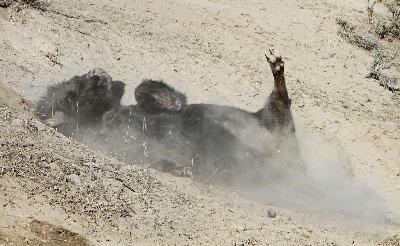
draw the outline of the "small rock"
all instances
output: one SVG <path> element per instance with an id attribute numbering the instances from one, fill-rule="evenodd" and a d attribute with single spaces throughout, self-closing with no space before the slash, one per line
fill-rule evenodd
<path id="1" fill-rule="evenodd" d="M 0 7 L 5 8 L 9 7 L 13 2 L 12 0 L 0 0 Z"/>
<path id="2" fill-rule="evenodd" d="M 6 173 L 6 169 L 3 167 L 1 167 L 0 170 L 0 176 L 7 174 Z"/>
<path id="3" fill-rule="evenodd" d="M 36 125 L 38 130 L 41 131 L 46 131 L 47 129 L 47 128 L 44 124 L 40 123 L 37 123 Z"/>
<path id="4" fill-rule="evenodd" d="M 23 124 L 23 120 L 19 119 L 14 119 L 13 121 L 12 119 L 11 125 L 14 126 L 22 126 Z"/>
<path id="5" fill-rule="evenodd" d="M 270 208 L 267 212 L 268 217 L 271 218 L 275 218 L 277 214 L 275 210 L 271 209 Z"/>
<path id="6" fill-rule="evenodd" d="M 81 179 L 79 175 L 75 174 L 71 174 L 67 176 L 68 181 L 69 181 L 75 184 L 76 185 L 80 185 L 81 183 Z"/>
<path id="7" fill-rule="evenodd" d="M 102 166 L 100 164 L 94 161 L 88 161 L 90 162 L 85 162 L 84 165 L 95 168 L 99 168 Z"/>
<path id="8" fill-rule="evenodd" d="M 50 126 L 51 127 L 57 127 L 63 124 L 64 120 L 64 113 L 60 111 L 57 111 L 54 115 L 54 116 L 49 119 L 46 120 L 46 124 Z"/>

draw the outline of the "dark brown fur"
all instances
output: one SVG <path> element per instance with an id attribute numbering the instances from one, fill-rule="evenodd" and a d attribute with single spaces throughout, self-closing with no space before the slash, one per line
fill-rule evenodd
<path id="1" fill-rule="evenodd" d="M 36 111 L 37 115 L 41 120 L 46 121 L 55 115 L 57 111 L 63 112 L 65 118 L 63 123 L 58 129 L 65 135 L 70 136 L 75 129 L 80 127 L 91 126 L 95 124 L 101 124 L 104 113 L 118 106 L 124 93 L 124 83 L 120 81 L 113 81 L 110 76 L 101 69 L 96 68 L 81 76 L 76 76 L 68 80 L 48 87 L 46 95 L 41 98 L 36 107 Z"/>
<path id="2" fill-rule="evenodd" d="M 180 112 L 183 107 L 185 107 L 187 100 L 185 95 L 177 91 L 173 88 L 161 81 L 152 80 L 146 79 L 136 88 L 135 93 L 135 98 L 138 106 L 145 112 L 149 114 L 165 112 L 165 111 L 174 112 Z"/>
<path id="3" fill-rule="evenodd" d="M 290 155 L 297 156 L 286 164 L 295 168 L 302 166 L 297 146 L 294 123 L 290 108 L 290 102 L 285 83 L 284 64 L 280 56 L 275 57 L 272 52 L 268 61 L 274 77 L 274 88 L 263 108 L 254 113 L 232 107 L 208 104 L 186 104 L 186 97 L 161 81 L 147 80 L 143 81 L 136 90 L 138 105 L 124 106 L 108 113 L 105 122 L 107 126 L 106 129 L 113 129 L 113 136 L 118 136 L 115 131 L 123 133 L 128 129 L 138 129 L 142 133 L 136 136 L 136 140 L 149 142 L 147 150 L 152 158 L 151 163 L 159 163 L 155 166 L 161 170 L 170 170 L 173 162 L 178 167 L 192 165 L 195 178 L 202 180 L 210 180 L 220 183 L 224 183 L 240 181 L 255 181 L 250 177 L 245 176 L 247 169 L 262 169 L 269 156 L 273 155 L 275 145 L 279 145 L 280 141 L 291 139 L 294 147 L 290 149 Z M 264 129 L 277 137 L 263 150 L 255 149 L 243 140 L 240 131 L 247 128 L 256 129 L 249 134 L 257 134 Z M 177 100 L 185 103 L 179 110 L 169 110 L 171 104 Z M 126 142 L 113 139 L 113 144 L 123 146 Z M 138 152 L 128 158 L 138 159 Z M 168 163 L 167 167 L 159 166 L 163 163 Z M 239 172 L 243 176 L 236 176 Z M 127 152 L 125 156 L 132 154 Z"/>
<path id="4" fill-rule="evenodd" d="M 128 162 L 137 163 L 151 162 L 155 168 L 166 171 L 184 166 L 192 166 L 194 178 L 206 182 L 229 184 L 248 182 L 254 183 L 265 179 L 264 175 L 275 177 L 279 171 L 269 168 L 267 174 L 262 170 L 278 155 L 281 141 L 287 139 L 291 139 L 295 142 L 295 129 L 290 107 L 290 101 L 285 84 L 284 65 L 281 57 L 275 56 L 272 51 L 267 59 L 274 77 L 274 88 L 263 108 L 254 113 L 232 107 L 207 104 L 187 104 L 185 95 L 161 81 L 145 80 L 136 88 L 135 95 L 138 105 L 122 106 L 120 102 L 123 92 L 123 82 L 95 80 L 89 76 L 75 77 L 64 84 L 77 84 L 79 89 L 60 89 L 61 93 L 56 95 L 57 103 L 42 103 L 38 105 L 46 105 L 44 112 L 49 116 L 49 105 L 64 112 L 68 117 L 78 122 L 84 121 L 93 125 L 91 134 L 92 138 L 87 143 L 112 154 Z M 288 159 L 288 165 L 296 168 L 302 166 L 296 143 L 294 149 L 286 150 L 296 157 Z M 256 146 L 251 142 L 268 131 L 272 137 L 268 139 L 261 139 L 263 146 Z M 76 101 L 85 106 L 83 116 L 81 111 L 77 112 L 73 106 Z M 47 102 L 56 89 L 50 88 L 46 97 Z M 99 118 L 102 118 L 102 126 L 98 127 Z M 260 172 L 248 172 L 248 170 L 260 170 Z"/>

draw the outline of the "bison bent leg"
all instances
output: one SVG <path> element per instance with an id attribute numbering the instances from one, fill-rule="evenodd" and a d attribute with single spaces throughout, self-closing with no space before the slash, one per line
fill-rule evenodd
<path id="1" fill-rule="evenodd" d="M 186 96 L 173 88 L 162 81 L 150 80 L 143 80 L 141 84 L 136 88 L 135 93 L 135 98 L 139 107 L 145 112 L 149 114 L 157 114 L 163 112 L 180 112 L 186 103 Z"/>

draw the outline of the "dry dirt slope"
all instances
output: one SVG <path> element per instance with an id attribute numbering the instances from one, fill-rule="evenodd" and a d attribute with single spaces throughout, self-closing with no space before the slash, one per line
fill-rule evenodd
<path id="1" fill-rule="evenodd" d="M 115 77 L 128 82 L 128 92 L 124 100 L 131 103 L 134 86 L 144 77 L 163 78 L 187 93 L 191 102 L 209 102 L 233 105 L 252 110 L 261 106 L 271 86 L 262 52 L 272 46 L 278 46 L 285 57 L 290 90 L 298 127 L 307 131 L 325 135 L 344 149 L 356 181 L 374 187 L 384 198 L 388 206 L 397 209 L 400 202 L 400 109 L 398 97 L 380 87 L 372 80 L 365 78 L 372 58 L 362 51 L 344 42 L 337 36 L 336 17 L 341 11 L 359 13 L 365 10 L 365 1 L 260 1 L 185 0 L 151 1 L 63 1 L 53 0 L 46 13 L 26 7 L 19 10 L 15 8 L 0 9 L 0 79 L 15 88 L 29 99 L 35 100 L 49 83 L 87 72 L 92 67 L 101 65 Z M 34 169 L 36 180 L 17 178 L 9 173 L 1 177 L 2 187 L 8 187 L 8 193 L 15 194 L 19 205 L 9 206 L 8 199 L 1 199 L 6 204 L 4 212 L 12 217 L 2 217 L 6 235 L 13 235 L 16 227 L 23 235 L 30 230 L 29 222 L 34 218 L 76 231 L 95 242 L 114 244 L 120 240 L 137 240 L 147 238 L 143 243 L 164 240 L 181 244 L 191 241 L 215 243 L 239 242 L 250 239 L 265 243 L 277 244 L 289 239 L 289 244 L 321 244 L 334 241 L 340 244 L 376 244 L 380 239 L 396 234 L 397 226 L 374 236 L 370 233 L 355 233 L 359 229 L 347 230 L 341 219 L 327 219 L 293 210 L 279 210 L 277 219 L 265 219 L 266 205 L 241 200 L 233 194 L 227 196 L 184 179 L 174 179 L 164 175 L 154 174 L 158 179 L 166 181 L 165 186 L 154 188 L 153 192 L 169 197 L 167 209 L 149 209 L 145 213 L 154 213 L 153 217 L 140 213 L 149 223 L 145 226 L 134 219 L 120 224 L 119 230 L 124 230 L 125 234 L 103 224 L 107 220 L 88 221 L 85 208 L 76 215 L 68 214 L 58 205 L 52 208 L 48 206 L 50 200 L 20 186 L 16 182 L 40 182 L 40 169 Z M 36 143 L 40 136 L 53 139 L 50 149 L 58 145 L 61 153 L 69 146 L 69 141 L 40 129 L 38 135 L 31 135 L 30 124 L 18 120 L 10 125 L 14 115 L 10 119 L 2 119 L 2 141 L 24 141 L 25 137 Z M 48 158 L 42 162 L 70 163 L 78 165 L 80 158 L 89 163 L 92 155 L 75 147 L 62 161 Z M 172 219 L 176 223 L 163 234 L 158 225 L 156 217 Z M 195 198 L 194 206 L 180 203 L 173 205 L 179 194 Z M 46 157 L 47 140 L 43 140 L 43 145 L 26 145 L 27 152 L 40 150 Z M 42 205 L 28 210 L 24 198 L 33 196 Z M 128 188 L 109 177 L 110 182 L 127 192 Z M 192 216 L 176 217 L 177 209 L 181 209 Z M 13 137 L 14 131 L 22 133 L 20 140 Z M 100 225 L 94 229 L 99 233 L 91 233 L 91 225 Z M 7 146 L 1 145 L 9 151 L 21 151 Z M 128 236 L 130 231 L 138 234 L 137 238 Z M 61 177 L 75 173 L 67 170 Z M 12 152 L 7 158 L 19 157 Z M 53 185 L 43 181 L 45 188 Z M 64 197 L 56 195 L 51 199 L 60 199 Z M 138 206 L 147 206 L 143 200 Z M 6 159 L 9 166 L 13 159 Z M 397 216 L 390 216 L 395 223 Z M 71 182 L 66 184 L 74 188 Z M 104 225 L 107 231 L 100 229 Z"/>
<path id="2" fill-rule="evenodd" d="M 396 227 L 383 224 L 372 224 L 338 215 L 333 216 L 317 213 L 307 213 L 292 209 L 286 209 L 270 206 L 244 199 L 234 192 L 194 183 L 189 178 L 178 178 L 157 173 L 145 167 L 136 167 L 114 161 L 75 143 L 42 124 L 26 113 L 16 112 L 12 106 L 0 108 L 0 200 L 2 208 L 0 212 L 0 243 L 7 245 L 80 245 L 93 244 L 104 245 L 169 244 L 244 245 L 348 245 L 355 243 L 359 245 L 375 244 L 381 242 L 396 246 L 397 236 L 391 237 L 396 231 Z M 270 209 L 278 213 L 274 219 L 267 215 Z"/>

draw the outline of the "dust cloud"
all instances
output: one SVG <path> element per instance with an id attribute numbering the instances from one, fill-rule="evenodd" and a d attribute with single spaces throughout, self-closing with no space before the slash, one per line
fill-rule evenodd
<path id="1" fill-rule="evenodd" d="M 292 207 L 310 211 L 326 212 L 330 214 L 335 213 L 360 219 L 375 223 L 385 222 L 385 206 L 382 197 L 373 189 L 354 180 L 350 164 L 346 156 L 346 152 L 333 139 L 320 135 L 309 133 L 302 127 L 296 127 L 296 134 L 289 130 L 280 132 L 272 132 L 262 127 L 252 118 L 239 114 L 221 124 L 241 141 L 241 147 L 246 146 L 261 154 L 262 160 L 257 156 L 247 158 L 241 165 L 248 168 L 239 168 L 237 172 L 232 172 L 232 176 L 229 181 L 235 183 L 228 186 L 237 188 L 252 198 L 264 202 L 276 205 Z M 247 150 L 237 149 L 233 153 L 238 160 Z M 214 113 L 210 116 L 215 119 L 220 115 L 224 115 L 224 112 Z M 250 180 L 239 179 L 235 176 L 245 177 Z"/>
<path id="2" fill-rule="evenodd" d="M 371 188 L 358 182 L 353 179 L 351 169 L 345 155 L 345 151 L 332 141 L 327 138 L 309 133 L 298 127 L 295 134 L 288 132 L 274 133 L 260 126 L 257 120 L 251 117 L 244 117 L 244 114 L 232 114 L 227 117 L 227 113 L 212 111 L 204 116 L 212 120 L 213 124 L 221 126 L 236 138 L 240 144 L 225 143 L 224 149 L 236 148 L 232 151 L 220 152 L 232 156 L 218 159 L 219 152 L 209 153 L 205 152 L 201 154 L 212 156 L 205 162 L 196 165 L 208 166 L 204 169 L 216 169 L 199 182 L 212 183 L 214 176 L 223 175 L 223 179 L 219 179 L 217 183 L 234 189 L 255 200 L 270 204 L 306 210 L 340 214 L 376 223 L 384 222 L 385 216 L 385 209 L 384 202 L 380 195 Z M 174 168 L 193 167 L 193 148 L 197 147 L 196 143 L 191 145 L 186 137 L 176 126 L 182 124 L 170 121 L 163 131 L 167 132 L 161 137 L 152 135 L 151 124 L 145 125 L 149 120 L 136 120 L 134 114 L 129 114 L 132 119 L 124 120 L 129 123 L 119 125 L 115 128 L 102 130 L 102 134 L 98 134 L 99 130 L 94 127 L 85 130 L 84 135 L 75 135 L 81 141 L 96 149 L 131 164 L 143 164 L 150 163 L 150 166 L 161 171 L 172 172 Z M 202 132 L 192 133 L 201 138 L 207 135 Z M 180 122 L 180 116 L 175 119 Z"/>
<path id="3" fill-rule="evenodd" d="M 337 144 L 332 139 L 319 135 L 308 133 L 303 129 L 297 128 L 297 139 L 299 150 L 299 155 L 296 154 L 296 139 L 292 138 L 286 138 L 280 143 L 279 150 L 285 158 L 274 158 L 271 163 L 266 163 L 265 173 L 279 166 L 281 175 L 277 178 L 265 176 L 273 180 L 265 180 L 265 186 L 252 186 L 242 187 L 245 192 L 253 198 L 267 203 L 306 210 L 311 212 L 316 211 L 324 213 L 343 215 L 356 218 L 371 223 L 384 223 L 386 210 L 383 198 L 373 189 L 354 180 L 349 161 L 346 158 L 345 151 Z M 293 172 L 293 166 L 288 165 L 288 163 L 302 165 L 302 170 L 297 169 Z M 255 174 L 261 170 L 254 170 Z"/>

